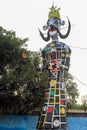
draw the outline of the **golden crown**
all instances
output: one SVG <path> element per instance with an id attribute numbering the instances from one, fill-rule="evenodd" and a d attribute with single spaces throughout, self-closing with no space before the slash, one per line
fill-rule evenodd
<path id="1" fill-rule="evenodd" d="M 48 19 L 52 18 L 56 18 L 60 19 L 60 15 L 59 10 L 61 9 L 58 8 L 57 10 L 56 7 L 55 8 L 52 4 L 52 8 L 51 6 L 50 11 L 48 15 Z"/>

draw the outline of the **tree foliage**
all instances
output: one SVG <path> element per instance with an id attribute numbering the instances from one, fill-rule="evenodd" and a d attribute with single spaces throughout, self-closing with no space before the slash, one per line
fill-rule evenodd
<path id="1" fill-rule="evenodd" d="M 41 99 L 44 90 L 43 85 L 46 85 L 46 80 L 44 80 L 46 75 L 43 73 L 38 71 L 39 65 L 39 57 L 40 59 L 39 53 L 29 51 L 23 48 L 23 46 L 26 42 L 29 39 L 27 38 L 23 39 L 16 37 L 16 35 L 14 31 L 8 31 L 0 27 L 0 107 L 1 113 L 23 114 L 25 114 L 30 110 L 36 106 L 42 101 Z"/>
<path id="2" fill-rule="evenodd" d="M 27 114 L 33 109 L 40 106 L 42 104 L 43 100 L 44 91 L 48 84 L 48 78 L 47 73 L 45 70 L 43 71 L 40 70 L 40 65 L 39 67 L 41 60 L 41 56 L 39 52 L 33 52 L 25 49 L 23 46 L 28 40 L 28 38 L 26 38 L 22 39 L 17 37 L 15 32 L 11 30 L 12 31 L 8 31 L 0 27 L 0 113 L 4 113 L 4 114 L 8 113 L 13 114 Z M 76 99 L 78 96 L 78 92 L 76 83 L 73 82 L 73 79 L 71 75 L 66 73 L 66 83 L 68 94 L 69 97 L 72 102 L 72 103 L 76 101 Z"/>
<path id="3" fill-rule="evenodd" d="M 67 90 L 67 99 L 68 103 L 67 106 L 69 110 L 73 105 L 74 104 L 78 103 L 77 102 L 77 98 L 79 97 L 79 93 L 77 88 L 77 84 L 74 82 L 74 78 L 73 77 L 70 73 L 66 72 L 65 75 L 65 83 Z"/>
<path id="4" fill-rule="evenodd" d="M 87 95 L 83 95 L 85 96 L 82 96 L 82 105 L 85 112 L 86 114 L 87 108 Z"/>

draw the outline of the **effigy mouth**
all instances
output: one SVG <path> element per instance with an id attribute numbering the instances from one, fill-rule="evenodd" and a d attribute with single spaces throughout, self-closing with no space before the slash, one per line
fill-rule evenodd
<path id="1" fill-rule="evenodd" d="M 53 27 L 50 27 L 49 32 L 53 32 L 58 30 L 57 29 L 55 26 L 51 26 Z"/>

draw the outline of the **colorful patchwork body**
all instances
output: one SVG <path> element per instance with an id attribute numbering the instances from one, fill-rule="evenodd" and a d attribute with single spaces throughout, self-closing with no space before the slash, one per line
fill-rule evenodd
<path id="1" fill-rule="evenodd" d="M 48 73 L 48 85 L 45 91 L 44 98 L 44 103 L 42 109 L 41 114 L 38 121 L 37 128 L 40 130 L 67 130 L 67 118 L 66 111 L 67 105 L 66 92 L 66 88 L 64 84 L 64 74 L 65 70 L 68 70 L 70 65 L 70 57 L 71 51 L 69 47 L 65 44 L 61 42 L 58 41 L 58 34 L 61 38 L 65 38 L 69 35 L 70 29 L 70 21 L 68 20 L 69 25 L 68 28 L 66 35 L 62 35 L 59 30 L 61 24 L 62 25 L 63 25 L 61 21 L 59 11 L 55 9 L 53 5 L 48 16 L 47 26 L 43 27 L 46 29 L 48 29 L 47 37 L 45 37 L 39 29 L 40 33 L 40 34 L 43 39 L 43 40 L 47 41 L 50 40 L 50 36 L 52 38 L 52 42 L 48 44 L 47 45 L 43 50 L 42 53 L 43 61 L 43 65 L 44 69 L 47 69 Z"/>
<path id="2" fill-rule="evenodd" d="M 67 60 L 66 53 L 72 53 L 68 47 L 68 52 L 67 52 L 65 47 L 64 49 L 64 42 L 62 45 L 62 43 L 58 45 L 58 42 L 55 42 L 54 46 L 50 46 L 54 43 L 53 42 L 49 44 L 44 48 L 42 53 L 43 53 L 45 59 L 47 63 L 43 63 L 47 65 L 48 69 L 48 73 L 49 85 L 48 84 L 46 91 L 45 89 L 44 100 L 44 105 L 41 112 L 41 116 L 39 117 L 38 128 L 39 129 L 43 130 L 47 129 L 54 130 L 67 130 L 66 112 L 67 103 L 66 94 L 66 89 L 64 85 L 64 71 L 67 67 L 67 70 L 69 66 L 66 62 Z"/>

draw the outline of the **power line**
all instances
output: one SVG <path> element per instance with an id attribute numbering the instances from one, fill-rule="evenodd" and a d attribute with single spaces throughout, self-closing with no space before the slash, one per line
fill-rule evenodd
<path id="1" fill-rule="evenodd" d="M 74 78 L 84 86 L 87 87 L 87 85 L 77 78 L 76 76 L 72 75 Z"/>
<path id="2" fill-rule="evenodd" d="M 79 49 L 86 50 L 87 50 L 87 48 L 85 48 L 74 46 L 70 46 L 70 47 Z"/>
<path id="3" fill-rule="evenodd" d="M 74 46 L 70 46 L 70 47 L 79 49 L 86 50 L 87 50 L 87 48 L 85 48 Z M 62 27 L 64 28 L 60 28 L 63 29 L 68 28 L 66 27 Z M 72 25 L 70 26 L 74 26 L 76 25 Z"/>

